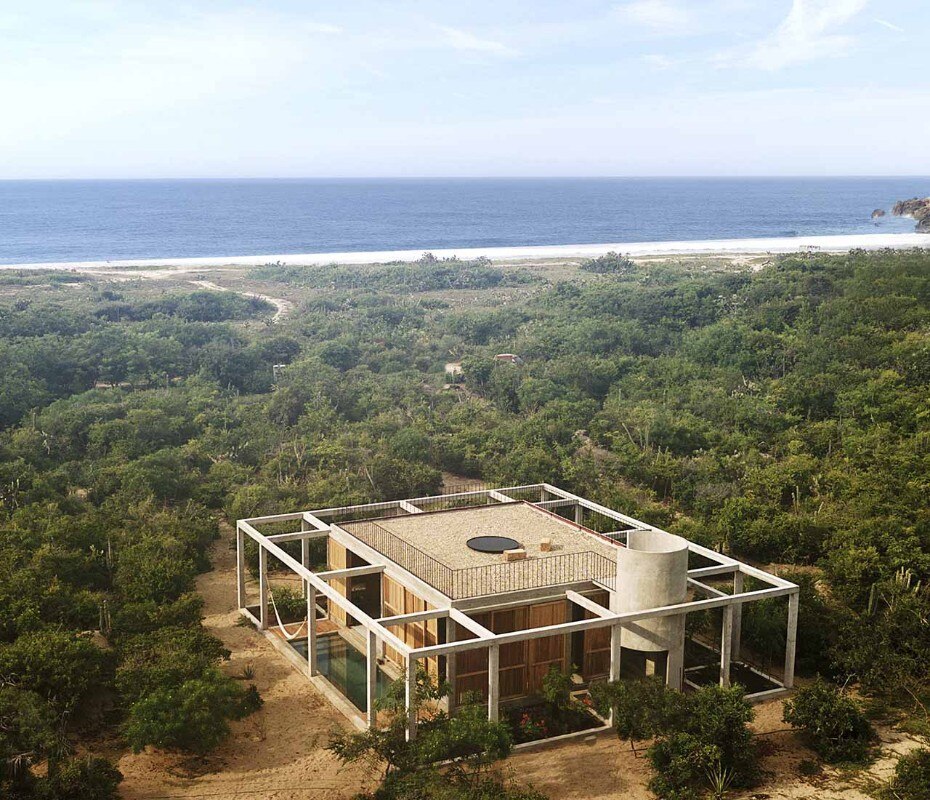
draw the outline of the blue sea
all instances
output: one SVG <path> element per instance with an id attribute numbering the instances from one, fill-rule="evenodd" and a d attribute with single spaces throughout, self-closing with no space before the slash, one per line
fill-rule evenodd
<path id="1" fill-rule="evenodd" d="M 790 236 L 913 231 L 914 221 L 889 216 L 874 222 L 869 217 L 875 208 L 889 209 L 897 199 L 930 195 L 930 178 L 775 178 L 719 179 L 696 178 L 514 179 L 370 179 L 62 181 L 0 181 L 0 264 L 238 255 L 568 244 Z"/>

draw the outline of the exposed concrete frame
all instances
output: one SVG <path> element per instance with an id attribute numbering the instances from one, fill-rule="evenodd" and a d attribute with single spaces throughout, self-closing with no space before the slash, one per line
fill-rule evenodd
<path id="1" fill-rule="evenodd" d="M 611 630 L 610 678 L 615 681 L 620 676 L 621 628 L 636 629 L 636 621 L 722 607 L 720 684 L 729 686 L 731 655 L 739 656 L 742 603 L 768 598 L 788 596 L 787 631 L 783 687 L 755 694 L 768 697 L 793 687 L 799 589 L 794 583 L 689 541 L 688 550 L 714 563 L 710 566 L 688 570 L 688 585 L 707 599 L 630 612 L 614 613 L 567 586 L 560 592 L 549 586 L 547 594 L 563 597 L 595 615 L 591 618 L 496 635 L 470 618 L 445 595 L 348 533 L 336 521 L 324 522 L 331 517 L 376 518 L 377 512 L 400 511 L 409 514 L 423 513 L 422 505 L 459 499 L 485 499 L 487 503 L 517 503 L 508 493 L 538 490 L 540 501 L 530 503 L 540 509 L 573 508 L 579 530 L 603 542 L 606 537 L 582 526 L 586 510 L 624 524 L 616 533 L 632 530 L 662 530 L 554 486 L 544 483 L 301 512 L 241 520 L 236 524 L 239 610 L 265 631 L 268 626 L 267 593 L 267 559 L 269 552 L 298 574 L 306 587 L 308 610 L 308 674 L 316 676 L 315 617 L 316 593 L 320 593 L 366 628 L 366 653 L 368 660 L 368 726 L 377 724 L 374 706 L 378 652 L 387 643 L 402 655 L 406 668 L 407 737 L 416 736 L 415 690 L 417 665 L 421 659 L 464 652 L 484 647 L 488 649 L 488 718 L 499 719 L 499 651 L 504 644 L 607 627 Z M 327 584 L 330 580 L 377 573 L 385 574 L 410 588 L 435 607 L 427 611 L 373 619 Z M 476 638 L 458 640 L 453 625 L 447 626 L 447 642 L 412 649 L 388 630 L 393 626 L 445 617 L 471 632 Z M 328 536 L 368 562 L 369 566 L 313 573 L 307 565 L 308 541 Z M 244 534 L 259 544 L 260 615 L 258 619 L 245 607 Z M 264 536 L 254 526 L 299 521 L 302 531 Z M 728 594 L 697 580 L 705 577 L 733 575 L 733 594 Z M 278 546 L 281 542 L 301 540 L 301 562 L 292 558 Z M 769 587 L 745 592 L 742 583 L 746 574 Z M 508 602 L 487 604 L 495 608 L 527 602 L 525 597 Z"/>

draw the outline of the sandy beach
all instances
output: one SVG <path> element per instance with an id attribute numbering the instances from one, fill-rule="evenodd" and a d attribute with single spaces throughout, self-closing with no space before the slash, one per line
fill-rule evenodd
<path id="1" fill-rule="evenodd" d="M 805 251 L 842 252 L 857 248 L 866 249 L 930 247 L 930 235 L 915 233 L 899 234 L 875 234 L 648 242 L 630 242 L 511 247 L 462 248 L 292 254 L 266 254 L 188 258 L 171 258 L 73 262 L 52 262 L 0 265 L 0 270 L 25 269 L 70 269 L 78 271 L 128 267 L 157 268 L 163 267 L 200 268 L 231 266 L 247 266 L 279 262 L 285 265 L 304 266 L 331 264 L 375 264 L 399 261 L 416 261 L 427 250 L 439 258 L 457 258 L 466 260 L 484 256 L 496 261 L 515 261 L 531 259 L 589 258 L 613 251 L 635 256 L 704 255 L 743 255 Z"/>

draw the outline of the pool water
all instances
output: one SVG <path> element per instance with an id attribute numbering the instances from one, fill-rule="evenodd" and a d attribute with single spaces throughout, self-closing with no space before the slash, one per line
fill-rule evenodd
<path id="1" fill-rule="evenodd" d="M 367 712 L 367 657 L 337 634 L 333 633 L 317 637 L 317 665 L 319 672 L 343 694 L 360 712 Z M 380 697 L 385 694 L 392 680 L 380 667 L 377 672 L 376 696 Z M 291 647 L 303 658 L 307 659 L 307 643 L 305 637 L 290 642 Z"/>

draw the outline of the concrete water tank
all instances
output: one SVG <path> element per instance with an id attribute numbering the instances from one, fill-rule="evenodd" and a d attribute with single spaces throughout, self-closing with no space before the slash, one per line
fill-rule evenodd
<path id="1" fill-rule="evenodd" d="M 685 602 L 687 598 L 688 545 L 685 539 L 665 532 L 653 530 L 629 531 L 626 547 L 617 548 L 617 567 L 616 590 L 613 596 L 612 610 L 619 613 L 672 605 Z M 624 649 L 651 655 L 654 659 L 665 658 L 666 683 L 672 688 L 681 689 L 685 633 L 685 615 L 676 615 L 637 621 L 622 628 L 621 645 Z"/>

